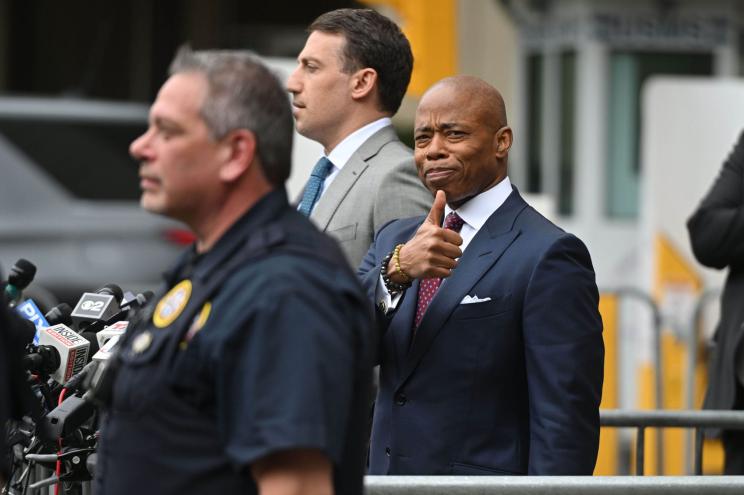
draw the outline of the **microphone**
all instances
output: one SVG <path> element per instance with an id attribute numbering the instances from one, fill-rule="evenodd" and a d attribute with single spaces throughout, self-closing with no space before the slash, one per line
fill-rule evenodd
<path id="1" fill-rule="evenodd" d="M 88 379 L 88 375 L 95 372 L 97 367 L 110 358 L 114 349 L 129 322 L 117 322 L 112 325 L 97 333 L 85 331 L 81 336 L 90 342 L 91 346 L 89 352 L 92 356 L 91 360 L 86 364 L 80 372 L 72 376 L 68 381 L 64 383 L 63 387 L 69 390 L 76 391 Z M 116 329 L 113 334 L 105 334 L 114 326 L 122 327 L 124 323 L 123 328 Z"/>
<path id="2" fill-rule="evenodd" d="M 36 328 L 33 323 L 28 320 L 14 317 L 10 323 L 10 330 L 9 334 L 11 341 L 15 347 L 23 347 L 30 343 L 34 340 L 36 333 Z"/>
<path id="3" fill-rule="evenodd" d="M 33 342 L 34 344 L 38 345 L 39 341 L 39 334 L 40 330 L 50 326 L 50 325 L 44 315 L 32 299 L 28 299 L 22 303 L 15 306 L 15 311 L 25 319 L 31 322 L 35 325 L 36 330 Z"/>
<path id="4" fill-rule="evenodd" d="M 46 345 L 41 345 L 34 348 L 34 351 L 22 357 L 22 363 L 25 369 L 33 373 L 45 375 L 49 375 L 55 372 L 60 366 L 60 354 L 55 347 Z"/>
<path id="5" fill-rule="evenodd" d="M 93 415 L 94 409 L 94 405 L 75 395 L 71 395 L 55 408 L 46 415 L 41 425 L 41 432 L 43 437 L 49 441 L 56 441 L 71 434 Z"/>
<path id="6" fill-rule="evenodd" d="M 37 330 L 33 323 L 29 320 L 23 319 L 16 319 L 14 327 L 14 338 L 28 346 L 26 349 L 28 353 L 21 358 L 22 366 L 27 370 L 33 373 L 38 373 L 46 375 L 50 374 L 59 368 L 60 362 L 60 354 L 54 347 L 45 345 L 39 346 L 35 344 L 31 345 L 32 340 L 37 339 Z"/>
<path id="7" fill-rule="evenodd" d="M 69 304 L 65 303 L 61 303 L 50 310 L 44 315 L 48 323 L 47 327 L 59 324 L 72 325 L 72 316 L 71 318 L 72 309 Z"/>
<path id="8" fill-rule="evenodd" d="M 92 358 L 93 361 L 107 361 L 112 355 L 114 350 L 117 346 L 126 329 L 128 322 L 118 322 L 113 325 L 99 332 L 96 336 L 100 345 L 98 352 L 95 353 Z M 124 323 L 123 328 L 111 328 L 118 323 Z"/>
<path id="9" fill-rule="evenodd" d="M 11 269 L 5 289 L 5 295 L 9 306 L 14 307 L 20 302 L 22 295 L 22 291 L 30 284 L 34 277 L 36 272 L 36 266 L 32 263 L 25 259 L 21 258 L 14 265 Z"/>
<path id="10" fill-rule="evenodd" d="M 118 321 L 106 327 L 101 331 L 96 333 L 96 336 L 99 348 L 103 348 L 110 339 L 115 338 L 118 340 L 119 337 L 124 334 L 129 324 L 129 321 Z"/>
<path id="11" fill-rule="evenodd" d="M 105 344 L 92 356 L 92 361 L 100 362 L 109 360 L 113 354 L 114 350 L 117 346 L 121 336 L 117 335 L 107 340 Z"/>
<path id="12" fill-rule="evenodd" d="M 154 295 L 152 291 L 148 290 L 135 296 L 135 295 L 131 293 L 127 293 L 122 301 L 121 308 L 123 310 L 137 308 L 141 308 L 145 306 L 151 300 Z"/>
<path id="13" fill-rule="evenodd" d="M 93 293 L 86 292 L 81 297 L 71 314 L 73 321 L 76 325 L 77 330 L 81 330 L 85 327 L 97 321 L 107 321 L 121 311 L 119 303 L 123 296 L 121 288 L 114 284 L 107 284 Z"/>
<path id="14" fill-rule="evenodd" d="M 117 285 L 112 283 L 110 284 L 106 284 L 95 292 L 103 294 L 109 294 L 115 296 L 117 303 L 123 298 L 123 290 Z"/>
<path id="15" fill-rule="evenodd" d="M 56 349 L 60 356 L 60 361 L 59 365 L 55 371 L 50 376 L 58 383 L 64 383 L 70 379 L 73 375 L 81 371 L 87 362 L 90 346 L 90 342 L 64 324 L 59 324 L 42 330 L 39 337 L 40 347 L 43 345 L 50 346 Z"/>

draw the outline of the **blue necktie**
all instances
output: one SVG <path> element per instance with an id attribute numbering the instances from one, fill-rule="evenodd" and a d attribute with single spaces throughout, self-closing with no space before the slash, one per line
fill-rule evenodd
<path id="1" fill-rule="evenodd" d="M 314 167 L 308 180 L 299 206 L 297 210 L 308 218 L 314 206 L 320 197 L 323 184 L 333 167 L 332 162 L 325 157 L 321 157 Z"/>

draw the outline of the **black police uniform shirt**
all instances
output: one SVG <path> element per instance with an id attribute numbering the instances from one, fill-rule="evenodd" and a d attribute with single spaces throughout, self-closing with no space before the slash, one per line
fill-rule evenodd
<path id="1" fill-rule="evenodd" d="M 289 207 L 284 190 L 271 192 L 239 220 L 210 251 L 200 256 L 185 256 L 166 277 L 169 290 L 142 320 L 129 331 L 120 346 L 121 365 L 114 382 L 112 403 L 103 426 L 96 481 L 96 495 L 240 493 L 257 493 L 250 472 L 250 464 L 274 452 L 297 448 L 319 449 L 332 461 L 336 494 L 362 493 L 373 354 L 371 320 L 364 294 L 334 242 L 319 232 L 303 217 Z M 211 278 L 244 251 L 264 252 L 231 269 L 211 297 L 189 310 Z"/>

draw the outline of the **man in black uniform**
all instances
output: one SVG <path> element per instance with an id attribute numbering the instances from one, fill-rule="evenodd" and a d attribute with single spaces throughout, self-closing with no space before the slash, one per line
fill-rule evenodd
<path id="1" fill-rule="evenodd" d="M 194 52 L 182 48 L 171 66 L 170 74 L 151 109 L 148 131 L 132 143 L 130 153 L 139 160 L 143 208 L 184 221 L 198 236 L 195 245 L 166 275 L 165 286 L 147 312 L 131 325 L 111 366 L 117 369 L 99 449 L 97 495 L 230 493 L 293 494 L 362 493 L 367 406 L 371 376 L 371 322 L 366 300 L 337 245 L 288 205 L 283 185 L 290 172 L 292 121 L 288 99 L 274 76 L 254 57 L 236 52 Z"/>

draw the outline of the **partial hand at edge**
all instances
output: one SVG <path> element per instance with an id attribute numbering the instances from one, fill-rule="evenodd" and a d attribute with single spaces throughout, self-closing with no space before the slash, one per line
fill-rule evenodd
<path id="1" fill-rule="evenodd" d="M 251 467 L 251 473 L 255 481 L 260 495 L 334 495 L 332 462 L 321 451 L 314 449 L 294 449 L 274 453 L 258 460 Z"/>

